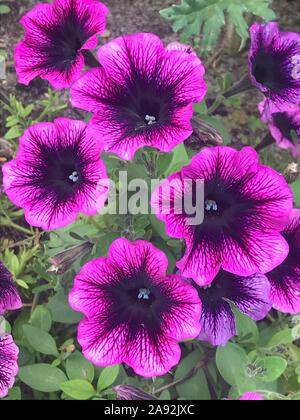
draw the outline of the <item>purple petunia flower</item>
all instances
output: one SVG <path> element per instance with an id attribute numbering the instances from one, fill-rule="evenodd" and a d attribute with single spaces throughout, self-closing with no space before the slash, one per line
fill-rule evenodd
<path id="1" fill-rule="evenodd" d="M 249 63 L 250 75 L 253 85 L 257 88 L 270 100 L 275 103 L 298 103 L 300 100 L 300 35 L 295 33 L 285 32 L 280 32 L 277 23 L 273 22 L 263 24 L 256 23 L 250 27 L 251 44 L 249 55 Z"/>
<path id="2" fill-rule="evenodd" d="M 13 386 L 16 376 L 18 372 L 18 359 L 19 349 L 15 344 L 12 337 L 9 335 L 0 336 L 0 398 L 4 398 L 7 394 L 9 389 Z"/>
<path id="3" fill-rule="evenodd" d="M 258 155 L 251 147 L 245 147 L 239 152 L 229 147 L 216 147 L 205 149 L 195 156 L 189 165 L 171 176 L 156 189 L 152 197 L 152 206 L 158 218 L 165 222 L 167 234 L 176 238 L 184 238 L 187 246 L 185 256 L 176 264 L 184 277 L 193 279 L 200 285 L 210 284 L 221 268 L 234 274 L 246 277 L 258 273 L 265 273 L 276 267 L 287 257 L 288 245 L 280 233 L 287 224 L 293 201 L 292 193 L 283 176 L 273 170 L 258 163 Z M 190 224 L 191 215 L 187 216 L 185 211 L 179 212 L 174 205 L 175 198 L 195 202 L 195 188 L 186 188 L 186 180 L 195 185 L 199 180 L 204 181 L 204 223 Z M 174 191 L 167 193 L 170 182 Z"/>
<path id="4" fill-rule="evenodd" d="M 242 397 L 241 396 L 240 400 L 263 400 L 263 398 L 260 394 L 253 392 L 246 392 L 248 393 L 244 393 Z"/>
<path id="5" fill-rule="evenodd" d="M 282 264 L 270 272 L 266 274 L 271 284 L 271 289 L 270 298 L 274 308 L 285 313 L 296 313 L 300 312 L 300 209 L 294 209 L 291 214 L 290 222 L 288 226 L 283 230 L 282 234 L 289 245 L 289 254 Z"/>
<path id="6" fill-rule="evenodd" d="M 136 150 L 144 146 L 154 147 L 164 152 L 168 152 L 191 135 L 193 130 L 190 122 L 193 112 L 193 103 L 201 101 L 205 96 L 207 89 L 204 80 L 204 68 L 199 58 L 190 50 L 180 44 L 171 44 L 170 48 L 164 48 L 162 41 L 155 35 L 148 33 L 140 33 L 120 37 L 110 42 L 99 49 L 98 54 L 99 61 L 103 67 L 89 71 L 72 86 L 71 93 L 72 105 L 94 113 L 91 124 L 103 140 L 105 150 L 115 153 L 124 159 L 131 160 Z"/>
<path id="7" fill-rule="evenodd" d="M 202 312 L 200 324 L 202 328 L 199 339 L 210 343 L 215 346 L 224 346 L 230 338 L 237 334 L 236 328 L 235 317 L 230 305 L 231 302 L 243 313 L 256 321 L 262 320 L 268 313 L 272 306 L 269 299 L 270 285 L 268 280 L 265 275 L 258 274 L 248 277 L 242 277 L 231 274 L 221 270 L 211 285 L 206 287 L 198 287 L 198 291 L 202 304 Z"/>
<path id="8" fill-rule="evenodd" d="M 300 105 L 285 105 L 278 107 L 269 101 L 265 101 L 259 104 L 259 109 L 262 121 L 267 123 L 271 134 L 279 147 L 283 149 L 291 149 L 294 157 L 298 155 L 298 149 L 300 145 Z M 293 139 L 293 131 L 299 142 L 297 142 Z"/>
<path id="9" fill-rule="evenodd" d="M 138 374 L 145 377 L 151 377 L 164 374 L 179 362 L 181 350 L 178 341 L 197 337 L 200 332 L 200 324 L 201 304 L 196 290 L 178 275 L 166 275 L 168 263 L 165 254 L 146 241 L 130 242 L 122 238 L 112 242 L 107 258 L 99 258 L 85 265 L 75 279 L 74 287 L 70 294 L 69 302 L 73 309 L 84 313 L 86 318 L 79 323 L 78 340 L 82 347 L 85 357 L 96 365 L 111 365 L 125 362 Z"/>
<path id="10" fill-rule="evenodd" d="M 13 281 L 12 275 L 0 260 L 0 315 L 2 315 L 8 310 L 14 310 L 18 309 L 22 307 L 22 303 L 16 287 Z"/>
<path id="11" fill-rule="evenodd" d="M 56 0 L 51 4 L 44 3 L 37 5 L 20 20 L 25 29 L 25 35 L 24 40 L 17 44 L 15 51 L 15 58 L 16 70 L 19 82 L 28 85 L 31 80 L 38 76 L 49 81 L 53 87 L 60 89 L 69 87 L 79 77 L 84 66 L 84 56 L 85 50 L 96 48 L 97 44 L 97 35 L 102 34 L 105 30 L 106 17 L 108 10 L 104 4 L 95 0 Z"/>
<path id="12" fill-rule="evenodd" d="M 30 224 L 48 230 L 59 228 L 73 222 L 79 212 L 89 215 L 95 215 L 103 206 L 106 200 L 108 192 L 108 182 L 104 164 L 100 158 L 101 146 L 84 122 L 63 118 L 57 118 L 54 123 L 41 123 L 31 126 L 20 139 L 20 145 L 16 159 L 3 165 L 3 182 L 5 191 L 13 203 L 24 208 L 26 221 Z"/>

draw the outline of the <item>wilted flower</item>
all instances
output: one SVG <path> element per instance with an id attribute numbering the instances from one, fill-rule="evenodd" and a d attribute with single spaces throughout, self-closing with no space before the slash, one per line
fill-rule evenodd
<path id="1" fill-rule="evenodd" d="M 210 145 L 214 146 L 218 146 L 223 145 L 223 141 L 222 137 L 215 127 L 214 127 L 205 121 L 197 118 L 192 118 L 192 122 L 193 132 L 191 136 L 185 141 L 185 145 L 190 148 L 194 150 L 200 151 L 204 147 Z"/>
<path id="2" fill-rule="evenodd" d="M 259 393 L 253 392 L 246 392 L 248 393 L 244 393 L 242 397 L 241 396 L 240 400 L 263 400 L 263 398 Z"/>
<path id="3" fill-rule="evenodd" d="M 78 330 L 78 340 L 82 347 L 84 356 L 96 365 L 111 365 L 125 362 L 140 376 L 151 377 L 164 374 L 179 362 L 181 352 L 178 341 L 197 337 L 200 332 L 200 324 L 201 304 L 196 290 L 177 275 L 166 275 L 168 261 L 164 253 L 145 241 L 130 242 L 122 237 L 112 243 L 107 258 L 100 258 L 86 264 L 75 279 L 74 287 L 70 294 L 69 301 L 73 309 L 84 313 L 86 318 L 80 322 Z"/>
<path id="4" fill-rule="evenodd" d="M 249 65 L 250 75 L 253 85 L 261 91 L 268 99 L 277 104 L 284 103 L 294 103 L 296 104 L 300 102 L 300 35 L 295 33 L 287 32 L 280 32 L 277 23 L 273 22 L 263 24 L 256 23 L 250 27 L 251 44 L 249 55 Z"/>
<path id="5" fill-rule="evenodd" d="M 195 54 L 173 45 L 170 50 L 164 48 L 162 41 L 153 34 L 145 33 L 140 33 L 120 37 L 110 42 L 99 49 L 98 54 L 99 61 L 103 67 L 89 71 L 72 86 L 71 93 L 72 105 L 94 113 L 91 123 L 98 134 L 104 141 L 105 150 L 115 153 L 124 159 L 129 160 L 134 156 L 136 150 L 144 146 L 154 147 L 164 152 L 168 152 L 189 137 L 193 130 L 190 122 L 193 112 L 193 103 L 201 101 L 204 97 L 207 89 L 204 80 L 204 67 Z"/>
<path id="6" fill-rule="evenodd" d="M 58 118 L 52 123 L 41 123 L 31 126 L 20 139 L 19 150 L 16 159 L 3 165 L 3 182 L 5 191 L 13 203 L 24 208 L 26 219 L 30 225 L 49 230 L 62 227 L 74 221 L 79 212 L 89 215 L 95 215 L 103 206 L 106 200 L 108 192 L 108 183 L 104 164 L 99 157 L 101 150 L 101 145 L 92 134 L 84 122 L 63 118 Z"/>
<path id="7" fill-rule="evenodd" d="M 84 66 L 84 52 L 97 47 L 97 36 L 105 31 L 105 23 L 108 10 L 104 4 L 95 0 L 56 0 L 51 4 L 43 3 L 37 5 L 20 20 L 25 29 L 25 37 L 15 48 L 15 63 L 19 82 L 28 85 L 31 80 L 38 76 L 49 81 L 57 89 L 67 88 L 79 77 Z"/>
<path id="8" fill-rule="evenodd" d="M 22 307 L 22 303 L 16 287 L 11 274 L 0 260 L 0 315 L 2 315 L 8 310 L 14 310 L 18 309 Z"/>
<path id="9" fill-rule="evenodd" d="M 298 155 L 298 149 L 300 145 L 300 105 L 285 105 L 278 107 L 272 103 L 264 100 L 259 106 L 262 121 L 267 123 L 271 134 L 277 145 L 283 149 L 291 149 L 294 157 Z"/>
<path id="10" fill-rule="evenodd" d="M 158 398 L 148 393 L 147 393 L 141 389 L 133 386 L 125 385 L 118 385 L 113 387 L 114 390 L 117 394 L 117 399 L 120 400 L 157 400 Z"/>
<path id="11" fill-rule="evenodd" d="M 236 327 L 235 317 L 230 305 L 233 304 L 243 313 L 256 321 L 263 319 L 268 313 L 272 306 L 269 299 L 270 285 L 265 275 L 258 274 L 248 277 L 242 277 L 231 274 L 221 270 L 211 285 L 197 288 L 202 303 L 201 328 L 201 332 L 199 338 L 201 340 L 207 341 L 213 345 L 225 346 L 230 338 L 237 334 Z"/>
<path id="12" fill-rule="evenodd" d="M 282 264 L 270 272 L 266 274 L 271 284 L 271 289 L 270 298 L 274 308 L 285 313 L 298 313 L 300 310 L 300 209 L 294 209 L 291 214 L 290 222 L 288 226 L 283 230 L 282 234 L 289 245 L 289 254 Z"/>
<path id="13" fill-rule="evenodd" d="M 0 335 L 0 398 L 4 398 L 7 394 L 9 389 L 13 386 L 16 376 L 18 372 L 18 357 L 19 349 L 15 344 L 12 337 L 9 335 Z"/>
<path id="14" fill-rule="evenodd" d="M 76 261 L 81 260 L 79 259 L 88 254 L 93 248 L 94 244 L 88 241 L 85 242 L 67 249 L 61 252 L 50 258 L 49 257 L 49 262 L 52 264 L 48 271 L 57 273 L 62 274 L 69 270 Z"/>
<path id="15" fill-rule="evenodd" d="M 176 263 L 184 277 L 193 279 L 200 285 L 210 284 L 221 268 L 234 274 L 247 277 L 257 273 L 265 273 L 276 267 L 287 257 L 288 245 L 280 233 L 288 222 L 293 200 L 292 193 L 283 176 L 268 167 L 259 164 L 257 154 L 251 147 L 246 147 L 239 152 L 229 147 L 216 147 L 205 149 L 195 156 L 189 165 L 185 167 L 178 173 L 172 175 L 156 189 L 152 197 L 152 205 L 158 218 L 165 222 L 167 234 L 173 237 L 185 239 L 187 249 L 184 257 Z M 191 215 L 187 216 L 185 211 L 179 212 L 177 207 L 174 211 L 174 197 L 182 197 L 182 200 L 196 202 L 194 188 L 185 189 L 186 181 L 196 184 L 200 180 L 204 180 L 204 223 L 190 224 Z M 174 196 L 166 193 L 170 184 L 174 185 Z"/>

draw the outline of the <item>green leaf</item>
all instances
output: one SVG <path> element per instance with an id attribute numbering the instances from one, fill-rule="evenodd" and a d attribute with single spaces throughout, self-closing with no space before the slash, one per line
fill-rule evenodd
<path id="1" fill-rule="evenodd" d="M 169 236 L 164 232 L 166 231 L 165 224 L 156 217 L 156 216 L 152 214 L 151 213 L 150 218 L 151 225 L 156 234 L 160 236 L 164 241 L 168 241 L 169 240 Z"/>
<path id="2" fill-rule="evenodd" d="M 259 376 L 259 379 L 265 382 L 272 382 L 279 378 L 284 372 L 286 370 L 287 366 L 287 361 L 284 359 L 280 357 L 274 356 L 270 356 L 272 357 L 267 357 L 262 360 L 262 364 L 265 370 L 265 372 Z"/>
<path id="3" fill-rule="evenodd" d="M 66 361 L 66 372 L 70 380 L 77 379 L 83 379 L 92 382 L 94 377 L 94 366 L 90 362 L 86 360 L 82 354 L 78 351 L 75 351 Z"/>
<path id="4" fill-rule="evenodd" d="M 25 366 L 20 368 L 19 375 L 20 380 L 30 387 L 38 391 L 45 392 L 55 392 L 61 390 L 61 384 L 67 381 L 65 374 L 59 369 L 52 366 L 48 364 L 37 364 L 33 365 Z"/>
<path id="5" fill-rule="evenodd" d="M 173 157 L 171 162 L 165 173 L 166 177 L 175 172 L 179 171 L 183 166 L 188 164 L 189 162 L 189 158 L 184 145 L 185 144 L 181 143 L 173 149 Z"/>
<path id="6" fill-rule="evenodd" d="M 23 326 L 26 324 L 28 324 L 30 319 L 30 311 L 26 309 L 24 309 L 17 318 L 14 323 L 13 328 L 13 336 L 16 341 L 21 342 L 25 339 L 24 334 Z"/>
<path id="7" fill-rule="evenodd" d="M 25 281 L 20 279 L 17 279 L 15 280 L 18 285 L 22 288 L 28 290 L 29 288 L 29 287 Z"/>
<path id="8" fill-rule="evenodd" d="M 88 381 L 80 379 L 73 379 L 75 380 L 68 381 L 61 384 L 61 389 L 65 394 L 74 399 L 79 400 L 88 400 L 94 396 L 95 395 L 95 391 L 93 387 Z"/>
<path id="9" fill-rule="evenodd" d="M 49 332 L 51 328 L 52 322 L 52 318 L 51 313 L 48 308 L 44 305 L 40 305 L 35 308 L 35 309 L 30 319 L 30 324 L 36 327 L 41 329 L 46 332 Z"/>
<path id="10" fill-rule="evenodd" d="M 247 380 L 246 375 L 246 368 L 248 361 L 247 354 L 242 348 L 237 345 L 232 343 L 228 343 L 225 347 L 218 347 L 216 355 L 216 363 L 219 371 L 224 380 L 230 385 L 238 387 L 242 384 Z"/>
<path id="11" fill-rule="evenodd" d="M 12 387 L 14 388 L 10 389 L 8 395 L 4 400 L 11 400 L 9 401 L 16 400 L 21 400 L 21 389 L 18 387 Z"/>
<path id="12" fill-rule="evenodd" d="M 242 43 L 245 44 L 245 42 L 248 38 L 249 37 L 248 26 L 247 22 L 245 21 L 244 14 L 246 10 L 245 6 L 243 4 L 239 5 L 235 4 L 231 4 L 233 5 L 230 5 L 227 11 L 228 11 L 229 19 L 234 26 L 238 34 L 242 40 Z"/>
<path id="13" fill-rule="evenodd" d="M 164 153 L 160 154 L 160 155 L 157 162 L 158 169 L 160 174 L 164 174 L 170 165 L 173 157 L 173 153 L 172 152 L 170 153 Z"/>
<path id="14" fill-rule="evenodd" d="M 53 321 L 58 323 L 75 324 L 79 322 L 82 318 L 82 315 L 76 312 L 71 309 L 68 303 L 68 297 L 62 289 L 54 297 L 49 300 L 48 307 L 51 312 Z"/>
<path id="15" fill-rule="evenodd" d="M 114 365 L 113 366 L 105 367 L 102 371 L 99 377 L 99 379 L 97 385 L 97 391 L 100 392 L 110 387 L 113 385 L 119 374 L 120 365 Z"/>
<path id="16" fill-rule="evenodd" d="M 7 131 L 5 135 L 5 139 L 9 140 L 19 138 L 23 133 L 23 129 L 19 126 L 18 125 L 11 128 Z"/>
<path id="17" fill-rule="evenodd" d="M 228 17 L 228 22 L 234 25 L 235 28 L 242 40 L 241 45 L 244 45 L 249 36 L 246 18 L 246 14 L 252 13 L 253 15 L 261 17 L 263 20 L 268 21 L 275 18 L 275 14 L 269 7 L 271 0 L 181 0 L 180 4 L 169 7 L 160 11 L 161 16 L 169 22 L 175 32 L 181 32 L 186 40 L 189 42 L 200 37 L 202 50 L 204 53 L 210 50 L 219 40 L 222 28 L 225 24 L 225 13 Z"/>
<path id="18" fill-rule="evenodd" d="M 24 325 L 23 330 L 26 338 L 32 347 L 37 351 L 43 354 L 57 356 L 58 354 L 57 347 L 55 341 L 50 334 L 44 331 L 39 328 L 29 325 Z"/>
<path id="19" fill-rule="evenodd" d="M 0 4 L 0 14 L 5 14 L 10 13 L 11 9 L 6 5 L 4 5 Z"/>
<path id="20" fill-rule="evenodd" d="M 222 137 L 225 145 L 230 143 L 231 141 L 231 136 L 228 130 L 219 117 L 214 117 L 202 114 L 198 116 L 200 117 L 200 119 L 208 123 L 218 131 Z"/>
<path id="21" fill-rule="evenodd" d="M 210 51 L 217 42 L 219 38 L 221 32 L 221 28 L 225 25 L 225 17 L 223 12 L 216 4 L 212 10 L 210 18 L 206 20 L 203 26 L 202 33 L 202 47 L 204 51 Z"/>
<path id="22" fill-rule="evenodd" d="M 267 347 L 272 348 L 282 345 L 289 344 L 293 343 L 294 340 L 292 334 L 292 330 L 287 328 L 284 330 L 280 331 L 273 336 L 269 342 L 268 341 Z"/>
<path id="23" fill-rule="evenodd" d="M 244 344 L 251 343 L 256 345 L 259 339 L 259 332 L 258 328 L 256 324 L 252 319 L 247 316 L 243 314 L 236 308 L 232 305 L 232 309 L 234 313 L 235 317 L 238 334 L 239 342 L 241 342 Z"/>
<path id="24" fill-rule="evenodd" d="M 192 376 L 176 386 L 176 390 L 181 398 L 195 400 L 210 400 L 211 398 L 205 374 L 202 369 L 198 369 Z M 195 350 L 186 357 L 182 359 L 176 370 L 174 378 L 175 381 L 183 378 L 190 373 L 201 360 L 203 356 L 202 352 L 198 350 Z"/>
<path id="25" fill-rule="evenodd" d="M 299 207 L 300 205 L 300 179 L 297 179 L 292 185 L 291 183 L 292 192 L 293 190 L 294 200 L 295 206 Z"/>

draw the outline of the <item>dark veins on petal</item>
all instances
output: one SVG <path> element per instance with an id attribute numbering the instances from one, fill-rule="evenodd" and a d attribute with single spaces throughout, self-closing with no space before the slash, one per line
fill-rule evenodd
<path id="1" fill-rule="evenodd" d="M 15 293 L 14 283 L 13 282 L 11 273 L 7 270 L 3 263 L 0 260 L 0 301 L 4 302 L 11 293 Z"/>
<path id="2" fill-rule="evenodd" d="M 211 285 L 205 288 L 203 287 L 196 286 L 204 307 L 209 308 L 210 311 L 214 312 L 218 312 L 218 308 L 221 304 L 222 308 L 227 301 L 237 304 L 246 308 L 252 307 L 262 300 L 257 295 L 256 289 L 249 284 L 249 282 L 245 283 L 242 277 L 234 275 L 223 270 L 221 270 Z"/>
<path id="3" fill-rule="evenodd" d="M 188 105 L 175 94 L 177 85 L 181 82 L 183 76 L 179 73 L 178 78 L 174 78 L 170 81 L 163 74 L 163 64 L 158 57 L 155 68 L 149 76 L 146 71 L 136 68 L 132 58 L 128 59 L 131 64 L 130 78 L 129 76 L 126 81 L 126 87 L 122 88 L 116 85 L 110 92 L 110 98 L 105 100 L 106 104 L 111 107 L 113 118 L 117 120 L 125 129 L 124 138 L 132 135 L 143 134 L 147 140 L 147 135 L 154 131 L 158 130 L 172 122 L 172 117 L 176 109 Z M 127 50 L 128 57 L 132 57 L 129 48 Z"/>
<path id="4" fill-rule="evenodd" d="M 207 323 L 216 338 L 220 333 L 219 327 L 224 321 L 224 315 L 227 319 L 227 322 L 231 324 L 232 328 L 234 328 L 234 317 L 233 313 L 229 304 L 226 300 L 227 296 L 227 289 L 232 282 L 232 278 L 226 278 L 226 273 L 221 271 L 216 278 L 212 284 L 206 287 L 200 287 L 195 284 L 193 284 L 196 288 L 198 292 L 200 299 L 202 303 L 202 315 L 201 315 L 203 322 Z M 228 283 L 225 282 L 228 280 Z"/>
<path id="5" fill-rule="evenodd" d="M 284 298 L 288 303 L 292 304 L 294 292 L 300 292 L 300 221 L 294 221 L 282 234 L 284 238 L 285 238 L 289 245 L 290 250 L 287 258 L 281 265 L 266 275 L 274 288 L 281 293 Z"/>
<path id="6" fill-rule="evenodd" d="M 45 61 L 42 66 L 43 68 L 54 69 L 60 71 L 67 71 L 71 69 L 72 65 L 76 59 L 79 51 L 84 44 L 93 34 L 88 32 L 86 28 L 89 17 L 89 12 L 85 11 L 81 16 L 78 16 L 74 8 L 74 3 L 72 2 L 69 10 L 59 12 L 62 16 L 61 19 L 56 22 L 51 26 L 47 27 L 35 22 L 39 29 L 46 35 L 49 40 L 49 44 L 42 43 L 33 47 L 41 53 L 41 56 L 45 56 Z"/>
<path id="7" fill-rule="evenodd" d="M 119 92 L 112 100 L 113 107 L 116 111 L 116 117 L 119 122 L 126 124 L 127 131 L 125 136 L 135 135 L 139 133 L 146 133 L 155 130 L 169 122 L 173 104 L 172 103 L 172 89 L 158 87 L 155 82 L 137 79 L 129 82 L 126 92 Z"/>
<path id="8" fill-rule="evenodd" d="M 257 42 L 258 48 L 252 60 L 252 73 L 257 82 L 269 88 L 271 97 L 273 96 L 279 99 L 286 100 L 290 100 L 289 96 L 297 97 L 299 100 L 299 95 L 297 91 L 300 87 L 300 81 L 292 77 L 294 67 L 293 58 L 300 53 L 299 44 L 295 41 L 288 40 L 281 43 L 280 47 L 273 44 L 266 45 L 261 33 L 260 38 Z"/>
<path id="9" fill-rule="evenodd" d="M 30 161 L 26 163 L 28 169 L 28 173 L 21 172 L 18 187 L 28 188 L 29 191 L 35 191 L 31 198 L 33 205 L 43 203 L 45 207 L 49 206 L 49 211 L 57 212 L 58 208 L 66 203 L 72 203 L 76 204 L 76 197 L 78 192 L 84 191 L 87 186 L 92 184 L 88 177 L 87 169 L 87 165 L 91 163 L 84 149 L 81 145 L 81 138 L 86 134 L 82 133 L 78 133 L 78 140 L 69 145 L 64 145 L 60 144 L 58 139 L 54 147 L 50 140 L 48 145 L 40 143 L 37 136 L 34 142 L 36 145 L 35 152 Z M 35 136 L 32 132 L 30 136 Z"/>
<path id="10" fill-rule="evenodd" d="M 9 384 L 11 379 L 12 365 L 11 355 L 7 352 L 6 348 L 8 341 L 8 337 L 1 337 L 0 335 L 0 388 L 7 388 Z"/>
<path id="11" fill-rule="evenodd" d="M 117 268 L 117 274 L 110 284 L 100 285 L 102 297 L 109 303 L 109 307 L 106 313 L 101 315 L 102 323 L 108 332 L 120 325 L 125 323 L 128 327 L 129 334 L 128 341 L 135 339 L 141 330 L 141 328 L 146 330 L 153 346 L 157 345 L 163 330 L 164 317 L 168 312 L 172 311 L 172 307 L 176 304 L 168 291 L 168 287 L 164 285 L 158 285 L 153 282 L 152 278 L 153 274 L 149 273 L 147 269 L 147 261 L 150 257 L 146 251 L 141 260 L 136 262 L 136 266 L 130 265 L 125 268 Z"/>
<path id="12" fill-rule="evenodd" d="M 239 180 L 224 179 L 218 172 L 209 180 L 205 181 L 204 186 L 204 220 L 202 224 L 194 226 L 193 235 L 194 248 L 196 249 L 198 245 L 203 239 L 217 245 L 222 239 L 228 235 L 237 239 L 242 239 L 243 221 L 242 215 L 245 219 L 249 211 L 250 214 L 255 206 L 256 202 L 245 194 L 245 185 L 255 175 L 251 173 Z M 196 198 L 193 196 L 193 206 L 196 202 Z"/>
<path id="13" fill-rule="evenodd" d="M 59 200 L 64 200 L 72 196 L 79 187 L 82 182 L 82 171 L 83 167 L 82 156 L 77 155 L 77 149 L 76 145 L 64 148 L 54 150 L 50 147 L 44 145 L 40 145 L 39 155 L 39 159 L 33 167 L 36 171 L 37 177 L 28 181 L 30 185 L 38 187 L 46 192 L 55 192 Z"/>
<path id="14" fill-rule="evenodd" d="M 292 131 L 295 131 L 296 133 L 300 130 L 300 126 L 294 120 L 287 112 L 277 112 L 272 115 L 273 121 L 275 125 L 281 132 L 284 138 L 285 138 L 294 143 L 292 135 Z"/>

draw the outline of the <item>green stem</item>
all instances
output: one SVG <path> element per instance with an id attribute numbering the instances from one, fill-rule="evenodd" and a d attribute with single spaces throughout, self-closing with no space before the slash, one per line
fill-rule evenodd
<path id="1" fill-rule="evenodd" d="M 6 221 L 8 222 L 4 222 L 4 225 L 11 227 L 23 233 L 31 235 L 34 233 L 32 231 L 17 224 L 10 220 Z"/>
<path id="2" fill-rule="evenodd" d="M 41 113 L 36 120 L 37 122 L 41 122 L 48 113 L 51 112 L 49 107 L 48 106 L 44 108 L 44 109 Z M 58 107 L 55 109 L 55 113 L 57 113 L 66 109 L 67 109 L 68 105 L 66 104 L 67 105 L 62 105 Z"/>
<path id="3" fill-rule="evenodd" d="M 224 96 L 220 96 L 218 97 L 217 97 L 213 104 L 209 108 L 207 112 L 209 113 L 207 114 L 213 114 L 219 107 L 224 101 Z"/>
<path id="4" fill-rule="evenodd" d="M 267 316 L 267 320 L 268 318 L 270 322 L 275 323 L 276 321 L 275 317 L 274 319 L 269 313 Z"/>
<path id="5" fill-rule="evenodd" d="M 32 315 L 34 311 L 38 304 L 39 300 L 39 298 L 40 294 L 39 293 L 35 294 L 32 304 L 31 311 L 31 313 L 30 311 L 31 315 Z"/>
<path id="6" fill-rule="evenodd" d="M 155 390 L 154 389 L 153 395 L 158 394 L 162 392 L 180 384 L 191 378 L 197 371 L 197 370 L 202 369 L 204 368 L 206 364 L 204 361 L 200 361 L 193 369 L 184 376 L 183 377 L 168 384 L 162 387 Z"/>

